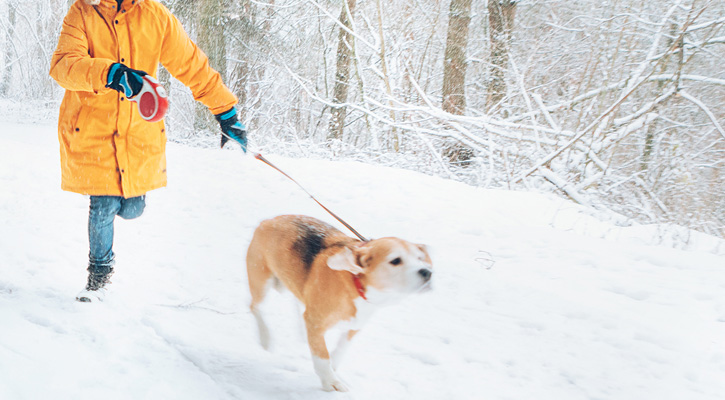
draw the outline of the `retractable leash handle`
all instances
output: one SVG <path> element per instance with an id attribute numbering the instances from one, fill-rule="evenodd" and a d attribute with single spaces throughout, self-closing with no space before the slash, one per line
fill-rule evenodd
<path id="1" fill-rule="evenodd" d="M 136 102 L 139 113 L 144 120 L 151 122 L 156 122 L 163 119 L 168 109 L 169 104 L 167 92 L 164 88 L 156 79 L 149 75 L 143 75 L 143 85 L 141 91 L 135 96 L 128 101 Z"/>

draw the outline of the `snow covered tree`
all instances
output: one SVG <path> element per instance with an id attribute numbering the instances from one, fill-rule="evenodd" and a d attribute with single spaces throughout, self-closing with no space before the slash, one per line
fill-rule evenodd
<path id="1" fill-rule="evenodd" d="M 14 49 L 14 43 L 15 29 L 17 21 L 17 0 L 10 0 L 7 4 L 7 19 L 6 26 L 4 30 L 5 42 L 5 49 L 3 52 L 4 57 L 3 58 L 4 65 L 0 77 L 0 96 L 7 96 L 12 78 L 12 68 Z"/>
<path id="2" fill-rule="evenodd" d="M 506 91 L 505 72 L 508 68 L 510 43 L 513 29 L 517 0 L 488 0 L 488 24 L 491 50 L 490 55 L 490 77 L 487 83 L 487 109 L 490 109 L 499 103 L 506 95 Z"/>
<path id="3" fill-rule="evenodd" d="M 467 62 L 466 55 L 472 0 L 451 0 L 450 5 L 448 29 L 443 72 L 442 107 L 444 111 L 455 114 L 463 114 L 466 108 L 465 91 Z"/>
<path id="4" fill-rule="evenodd" d="M 333 101 L 334 105 L 331 111 L 332 116 L 330 120 L 328 138 L 333 139 L 342 139 L 347 111 L 347 107 L 343 104 L 347 103 L 350 82 L 351 68 L 350 66 L 354 43 L 353 27 L 352 20 L 356 4 L 356 0 L 344 0 L 340 14 L 339 21 L 341 25 L 339 28 L 337 53 L 336 60 L 336 70 L 334 84 Z"/>
<path id="5" fill-rule="evenodd" d="M 211 67 L 218 71 L 224 80 L 226 80 L 227 74 L 227 63 L 225 25 L 225 17 L 224 13 L 225 7 L 223 0 L 196 0 L 194 4 L 196 43 L 203 52 L 208 56 Z M 218 129 L 218 124 L 206 107 L 200 103 L 196 103 L 196 114 L 194 125 L 196 131 L 210 131 L 216 133 Z"/>

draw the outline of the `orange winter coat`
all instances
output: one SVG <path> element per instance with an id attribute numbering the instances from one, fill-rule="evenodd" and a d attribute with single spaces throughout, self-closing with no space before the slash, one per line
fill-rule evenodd
<path id="1" fill-rule="evenodd" d="M 195 99 L 203 103 L 215 114 L 230 110 L 238 100 L 223 83 L 219 74 L 209 66 L 208 58 L 190 39 L 179 22 L 166 7 L 153 0 L 124 0 L 119 11 L 116 0 L 76 0 L 64 20 L 57 48 L 52 57 L 50 74 L 66 91 L 61 105 L 58 125 L 61 157 L 62 189 L 83 194 L 134 197 L 166 185 L 165 129 L 163 121 L 151 123 L 142 119 L 133 103 L 128 101 L 123 94 L 105 87 L 109 68 L 114 63 L 118 62 L 156 76 L 159 62 L 175 77 L 191 89 Z M 85 2 L 95 2 L 100 4 L 90 5 Z"/>

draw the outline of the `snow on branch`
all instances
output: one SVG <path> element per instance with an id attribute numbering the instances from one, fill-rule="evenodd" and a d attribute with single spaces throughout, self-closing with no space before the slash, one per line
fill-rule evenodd
<path id="1" fill-rule="evenodd" d="M 695 104 L 706 114 L 720 134 L 725 139 L 725 131 L 718 121 L 714 114 L 710 110 L 703 102 L 691 95 L 687 92 L 683 90 L 679 91 L 679 95 Z"/>
<path id="2" fill-rule="evenodd" d="M 692 81 L 704 83 L 709 84 L 725 86 L 725 79 L 721 79 L 696 75 L 692 75 L 684 74 L 679 76 L 679 79 Z M 670 74 L 668 75 L 656 75 L 649 77 L 649 81 L 672 81 L 678 77 L 674 74 Z"/>

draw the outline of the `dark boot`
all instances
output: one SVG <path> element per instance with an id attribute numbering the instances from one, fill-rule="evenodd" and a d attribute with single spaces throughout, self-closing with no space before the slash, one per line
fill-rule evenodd
<path id="1" fill-rule="evenodd" d="M 107 263 L 94 265 L 90 264 L 87 270 L 89 271 L 87 283 L 85 289 L 76 296 L 76 300 L 82 302 L 102 301 L 106 292 L 105 286 L 111 283 L 110 278 L 114 271 L 113 266 L 115 263 L 113 259 Z"/>

